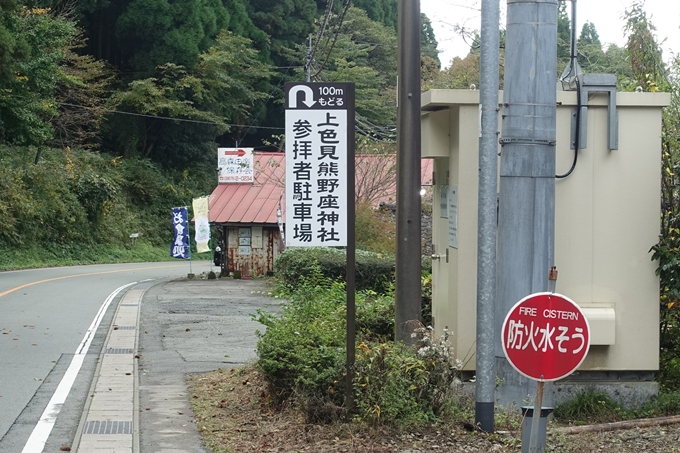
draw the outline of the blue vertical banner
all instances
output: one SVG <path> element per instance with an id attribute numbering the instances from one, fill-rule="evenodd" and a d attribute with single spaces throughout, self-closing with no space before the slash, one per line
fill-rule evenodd
<path id="1" fill-rule="evenodd" d="M 179 208 L 173 208 L 172 213 L 172 219 L 174 234 L 174 240 L 171 246 L 171 257 L 181 259 L 190 259 L 189 240 L 188 217 L 187 207 L 181 207 Z"/>

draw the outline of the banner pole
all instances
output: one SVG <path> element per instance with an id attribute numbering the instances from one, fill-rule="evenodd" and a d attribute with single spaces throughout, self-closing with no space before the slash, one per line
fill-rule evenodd
<path id="1" fill-rule="evenodd" d="M 191 242 L 191 229 L 190 225 L 191 225 L 190 219 L 188 213 L 188 206 L 184 206 L 187 210 L 187 222 L 188 252 L 190 268 L 190 270 L 189 274 L 193 274 L 192 267 L 192 263 Z"/>

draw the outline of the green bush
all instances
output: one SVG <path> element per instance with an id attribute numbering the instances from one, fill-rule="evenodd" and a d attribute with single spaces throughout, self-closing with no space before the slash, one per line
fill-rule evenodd
<path id="1" fill-rule="evenodd" d="M 356 294 L 355 298 L 356 312 L 356 329 L 363 338 L 368 340 L 385 341 L 390 341 L 394 339 L 395 323 L 395 305 L 394 298 L 390 295 L 382 295 L 370 290 L 366 290 Z"/>
<path id="2" fill-rule="evenodd" d="M 268 381 L 274 395 L 282 401 L 297 392 L 307 402 L 328 400 L 341 403 L 338 399 L 344 396 L 342 392 L 335 392 L 335 387 L 341 379 L 345 361 L 345 329 L 344 284 L 322 277 L 317 268 L 309 278 L 301 279 L 297 292 L 288 294 L 288 303 L 283 306 L 280 318 L 264 311 L 259 311 L 254 319 L 266 326 L 266 333 L 258 333 L 260 338 L 257 345 L 257 351 L 259 356 L 258 365 Z"/>
<path id="3" fill-rule="evenodd" d="M 308 248 L 304 247 L 287 248 L 277 259 L 275 265 L 277 276 L 285 286 L 293 288 L 299 284 L 300 278 L 311 275 L 318 264 L 322 274 L 339 281 L 346 281 L 346 255 L 345 250 L 323 247 Z M 356 290 L 372 290 L 378 293 L 384 293 L 389 291 L 394 281 L 395 262 L 393 257 L 359 250 L 356 253 Z"/>
<path id="4" fill-rule="evenodd" d="M 287 299 L 280 317 L 260 310 L 254 318 L 266 326 L 266 331 L 258 334 L 258 366 L 268 381 L 272 395 L 281 402 L 291 398 L 305 410 L 310 421 L 333 421 L 343 412 L 345 379 L 346 339 L 345 283 L 323 276 L 320 265 L 311 265 L 310 274 L 300 278 L 294 288 L 284 287 L 277 293 Z M 460 365 L 451 361 L 447 338 L 435 342 L 431 329 L 422 329 L 419 346 L 415 349 L 392 342 L 394 329 L 394 301 L 392 297 L 369 290 L 356 293 L 357 344 L 356 377 L 355 381 L 357 418 L 369 423 L 387 423 L 399 426 L 417 425 L 451 412 L 453 398 L 452 385 Z"/>
<path id="5" fill-rule="evenodd" d="M 357 355 L 355 387 L 357 408 L 361 419 L 372 424 L 394 423 L 398 425 L 420 425 L 428 421 L 428 408 L 421 406 L 420 392 L 427 387 L 428 373 L 426 364 L 415 355 L 412 349 L 397 342 L 370 344 L 360 343 L 361 353 Z"/>
<path id="6" fill-rule="evenodd" d="M 358 412 L 357 417 L 372 424 L 392 424 L 402 427 L 417 426 L 430 421 L 453 416 L 459 401 L 454 385 L 458 378 L 462 364 L 452 359 L 450 346 L 448 340 L 448 332 L 440 339 L 435 338 L 432 329 L 423 327 L 417 330 L 420 336 L 416 349 L 398 342 L 378 343 L 360 343 L 356 364 L 355 389 Z"/>

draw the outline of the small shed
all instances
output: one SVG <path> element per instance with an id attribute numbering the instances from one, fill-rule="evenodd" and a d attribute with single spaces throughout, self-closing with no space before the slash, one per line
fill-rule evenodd
<path id="1" fill-rule="evenodd" d="M 282 220 L 285 215 L 284 183 L 285 169 L 285 153 L 256 152 L 253 155 L 253 165 L 254 181 L 250 183 L 220 183 L 212 192 L 209 203 L 209 222 L 219 229 L 218 243 L 221 250 L 221 275 L 226 275 L 238 269 L 244 277 L 271 274 L 274 269 L 274 262 L 280 251 Z"/>

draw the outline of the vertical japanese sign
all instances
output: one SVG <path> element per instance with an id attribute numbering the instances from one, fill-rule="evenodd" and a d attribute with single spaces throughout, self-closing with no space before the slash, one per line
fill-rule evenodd
<path id="1" fill-rule="evenodd" d="M 174 240 L 171 246 L 171 258 L 188 259 L 190 254 L 189 247 L 189 239 L 188 218 L 187 207 L 172 208 L 172 220 L 174 235 Z"/>
<path id="2" fill-rule="evenodd" d="M 285 116 L 286 150 L 286 246 L 348 246 L 348 216 L 347 205 L 355 201 L 348 199 L 348 154 L 355 144 L 349 139 L 354 126 L 348 123 L 348 118 L 354 118 L 354 85 L 349 83 L 286 83 L 286 111 Z"/>
<path id="3" fill-rule="evenodd" d="M 218 183 L 254 183 L 254 165 L 253 148 L 218 148 L 218 164 L 219 174 Z"/>

